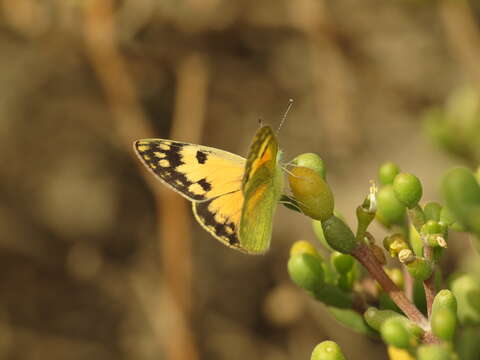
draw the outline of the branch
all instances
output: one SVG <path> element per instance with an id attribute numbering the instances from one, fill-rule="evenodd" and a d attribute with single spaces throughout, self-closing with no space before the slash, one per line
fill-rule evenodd
<path id="1" fill-rule="evenodd" d="M 423 284 L 425 292 L 428 316 L 430 319 L 434 299 L 436 294 L 435 281 L 435 265 L 434 267 L 434 271 L 433 271 L 431 276 L 423 282 Z M 432 249 L 430 246 L 426 245 L 424 247 L 424 254 L 427 259 L 432 260 Z"/>
<path id="2" fill-rule="evenodd" d="M 395 303 L 405 314 L 409 319 L 425 330 L 429 330 L 429 326 L 428 321 L 412 302 L 409 301 L 405 295 L 393 282 L 385 272 L 374 256 L 367 244 L 361 243 L 354 251 L 351 255 L 355 257 L 369 272 L 382 287 L 383 289 Z"/>

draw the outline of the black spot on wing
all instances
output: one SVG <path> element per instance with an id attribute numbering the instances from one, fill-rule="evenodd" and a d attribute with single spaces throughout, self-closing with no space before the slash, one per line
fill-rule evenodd
<path id="1" fill-rule="evenodd" d="M 198 150 L 196 154 L 196 158 L 199 164 L 204 164 L 206 162 L 207 158 L 208 157 L 206 153 L 199 150 Z"/>
<path id="2" fill-rule="evenodd" d="M 234 246 L 238 245 L 240 242 L 238 237 L 236 228 L 235 223 L 227 220 L 221 224 L 215 220 L 215 213 L 210 211 L 209 208 L 210 203 L 216 199 L 214 199 L 207 201 L 194 204 L 198 218 L 208 227 L 212 228 L 216 236 L 220 237 L 229 243 L 229 245 Z M 231 231 L 227 231 L 227 228 L 231 229 Z"/>
<path id="3" fill-rule="evenodd" d="M 207 192 L 211 190 L 211 184 L 208 182 L 207 182 L 205 178 L 203 178 L 197 182 L 202 188 L 205 192 Z"/>
<path id="4" fill-rule="evenodd" d="M 191 192 L 188 188 L 195 182 L 189 181 L 185 174 L 178 171 L 177 168 L 182 165 L 185 164 L 182 159 L 181 151 L 187 144 L 171 141 L 151 141 L 145 146 L 146 142 L 139 141 L 134 145 L 144 164 L 159 177 L 175 189 L 189 198 L 198 201 L 205 200 L 205 196 Z M 207 185 L 211 188 L 211 185 L 207 183 L 204 178 L 205 185 L 199 184 L 204 190 Z M 169 166 L 161 165 L 160 161 L 165 161 L 162 163 Z"/>

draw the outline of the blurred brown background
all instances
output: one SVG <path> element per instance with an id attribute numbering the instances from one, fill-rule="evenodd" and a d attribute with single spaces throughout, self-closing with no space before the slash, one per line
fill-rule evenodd
<path id="1" fill-rule="evenodd" d="M 131 141 L 143 137 L 160 137 L 201 143 L 245 155 L 260 118 L 277 128 L 289 98 L 295 98 L 295 105 L 278 137 L 287 161 L 302 152 L 317 152 L 325 159 L 338 210 L 353 224 L 354 209 L 364 197 L 380 163 L 391 159 L 423 180 L 426 200 L 438 199 L 439 175 L 457 161 L 442 153 L 429 142 L 422 130 L 420 116 L 427 107 L 443 103 L 451 90 L 468 82 L 480 83 L 479 1 L 363 0 L 232 1 L 228 0 L 0 0 L 0 359 L 180 359 L 261 359 L 270 360 L 307 359 L 315 344 L 328 338 L 339 342 L 349 359 L 386 359 L 384 344 L 361 337 L 333 322 L 322 306 L 291 284 L 285 271 L 289 245 L 299 239 L 314 240 L 308 219 L 280 207 L 277 215 L 271 252 L 262 257 L 248 257 L 221 246 L 193 221 L 187 202 L 153 182 L 133 156 Z"/>

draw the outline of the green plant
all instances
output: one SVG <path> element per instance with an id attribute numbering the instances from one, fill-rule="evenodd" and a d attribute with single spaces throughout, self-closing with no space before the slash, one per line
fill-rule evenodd
<path id="1" fill-rule="evenodd" d="M 463 230 L 469 233 L 475 245 L 480 249 L 480 188 L 478 175 L 466 168 L 455 168 L 446 173 L 442 181 L 443 204 L 433 202 L 421 203 L 422 183 L 415 175 L 402 172 L 396 164 L 390 162 L 382 165 L 379 170 L 381 188 L 377 189 L 373 182 L 365 199 L 356 209 L 357 227 L 355 233 L 333 209 L 334 198 L 325 179 L 324 162 L 309 153 L 304 161 L 301 154 L 294 162 L 303 166 L 288 174 L 297 209 L 312 218 L 314 231 L 320 245 L 320 249 L 303 241 L 293 244 L 287 269 L 293 281 L 317 300 L 325 304 L 332 315 L 345 326 L 369 336 L 380 338 L 385 342 L 391 359 L 453 359 L 472 360 L 478 358 L 480 329 L 480 281 L 471 274 L 454 272 L 446 279 L 438 264 L 447 252 L 450 231 Z M 328 340 L 318 345 L 312 353 L 312 360 L 345 358 L 337 344 Z M 380 246 L 367 228 L 376 219 L 391 232 Z M 386 265 L 386 256 L 390 257 L 390 265 Z M 362 273 L 360 264 L 368 271 Z"/>

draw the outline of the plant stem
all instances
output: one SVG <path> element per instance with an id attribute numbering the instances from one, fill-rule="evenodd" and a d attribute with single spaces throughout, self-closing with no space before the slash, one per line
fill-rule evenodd
<path id="1" fill-rule="evenodd" d="M 408 270 L 404 265 L 403 268 L 404 284 L 405 293 L 406 297 L 411 301 L 413 301 L 413 290 L 414 282 L 412 277 Z"/>
<path id="2" fill-rule="evenodd" d="M 385 272 L 374 256 L 369 247 L 365 243 L 360 243 L 360 245 L 355 249 L 351 255 L 355 257 L 369 272 L 382 287 L 383 289 L 396 304 L 405 314 L 409 319 L 428 332 L 429 329 L 429 325 L 427 320 L 414 304 L 408 300 L 404 293 L 395 285 Z"/>
<path id="3" fill-rule="evenodd" d="M 435 268 L 431 276 L 423 282 L 424 289 L 426 298 L 426 302 L 427 308 L 428 318 L 430 318 L 434 299 L 436 294 L 435 283 Z M 426 245 L 424 247 L 424 255 L 426 259 L 432 260 L 432 249 L 430 246 Z"/>

